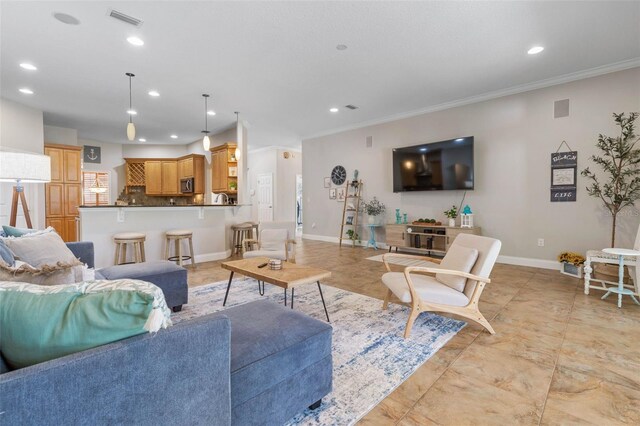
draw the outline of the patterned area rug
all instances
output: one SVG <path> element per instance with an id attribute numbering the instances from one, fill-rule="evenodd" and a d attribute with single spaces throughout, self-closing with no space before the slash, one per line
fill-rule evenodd
<path id="1" fill-rule="evenodd" d="M 405 266 L 414 266 L 431 267 L 438 268 L 440 265 L 429 261 L 416 259 L 412 258 L 390 257 L 388 263 Z M 365 259 L 379 262 L 383 262 L 383 254 L 374 256 L 368 257 Z"/>
<path id="2" fill-rule="evenodd" d="M 452 337 L 465 326 L 464 322 L 428 313 L 422 313 L 416 321 L 410 338 L 405 340 L 402 336 L 408 316 L 408 307 L 391 304 L 388 311 L 381 311 L 382 301 L 354 293 L 323 285 L 323 292 L 333 328 L 333 391 L 323 399 L 322 406 L 316 410 L 307 410 L 290 420 L 289 425 L 351 425 L 362 417 L 404 381 Z M 171 315 L 175 323 L 221 310 L 227 281 L 189 289 L 189 302 L 181 312 Z M 258 295 L 257 281 L 251 279 L 235 279 L 230 290 L 227 307 L 237 306 L 264 297 L 283 304 L 284 289 L 267 284 L 265 296 Z M 294 308 L 322 321 L 326 321 L 317 285 L 307 285 L 296 289 Z"/>

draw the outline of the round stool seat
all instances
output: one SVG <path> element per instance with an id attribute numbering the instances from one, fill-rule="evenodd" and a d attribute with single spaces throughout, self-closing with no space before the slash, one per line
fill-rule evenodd
<path id="1" fill-rule="evenodd" d="M 132 232 L 128 233 L 123 233 L 115 234 L 113 238 L 116 240 L 142 240 L 146 239 L 146 235 L 142 233 L 139 233 Z"/>
<path id="2" fill-rule="evenodd" d="M 166 236 L 171 237 L 187 237 L 192 235 L 194 231 L 183 229 L 179 230 L 171 230 L 166 232 Z"/>
<path id="3" fill-rule="evenodd" d="M 124 233 L 114 234 L 113 239 L 116 246 L 114 265 L 145 262 L 145 256 L 144 243 L 146 239 L 145 233 L 128 232 Z M 127 245 L 132 243 L 133 249 L 133 258 L 132 262 L 127 262 Z"/>
<path id="4" fill-rule="evenodd" d="M 254 225 L 248 222 L 244 222 L 246 223 L 242 223 L 234 225 L 231 226 L 232 230 L 246 230 L 251 229 Z"/>

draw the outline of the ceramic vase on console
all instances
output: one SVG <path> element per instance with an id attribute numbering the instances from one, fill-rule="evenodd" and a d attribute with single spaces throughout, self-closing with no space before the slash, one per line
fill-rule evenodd
<path id="1" fill-rule="evenodd" d="M 449 227 L 454 227 L 456 226 L 455 219 L 456 218 L 449 218 Z"/>
<path id="2" fill-rule="evenodd" d="M 371 226 L 372 225 L 377 223 L 377 216 L 369 215 L 368 218 L 368 222 Z"/>

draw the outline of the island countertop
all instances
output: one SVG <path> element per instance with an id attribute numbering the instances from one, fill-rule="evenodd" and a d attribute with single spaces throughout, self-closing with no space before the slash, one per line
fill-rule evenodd
<path id="1" fill-rule="evenodd" d="M 126 206 L 80 206 L 78 210 L 80 215 L 80 240 L 94 242 L 95 262 L 97 268 L 113 265 L 115 248 L 112 237 L 118 233 L 137 232 L 145 235 L 146 261 L 165 259 L 166 232 L 170 230 L 189 230 L 193 232 L 193 243 L 196 262 L 202 262 L 223 259 L 231 255 L 231 226 L 250 220 L 251 208 L 246 205 L 231 204 L 219 205 L 183 205 L 149 206 L 136 205 Z M 172 243 L 170 250 L 172 256 L 174 248 Z M 129 256 L 134 251 L 128 250 Z"/>
<path id="2" fill-rule="evenodd" d="M 115 208 L 176 208 L 183 207 L 181 208 L 204 207 L 237 207 L 250 206 L 250 204 L 197 204 L 175 205 L 142 205 L 135 204 L 131 205 L 101 205 L 97 206 L 93 205 L 82 205 L 78 208 L 94 209 Z"/>

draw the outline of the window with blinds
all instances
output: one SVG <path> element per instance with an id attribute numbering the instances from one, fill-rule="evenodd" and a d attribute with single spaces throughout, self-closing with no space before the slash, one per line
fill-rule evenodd
<path id="1" fill-rule="evenodd" d="M 109 205 L 109 176 L 108 172 L 83 172 L 83 205 Z M 101 187 L 107 190 L 104 192 L 95 192 L 95 187 Z M 95 185 L 97 180 L 99 185 Z"/>

